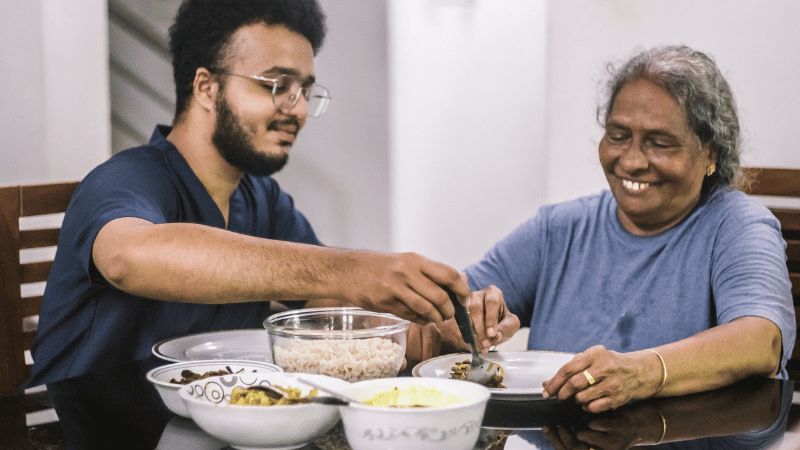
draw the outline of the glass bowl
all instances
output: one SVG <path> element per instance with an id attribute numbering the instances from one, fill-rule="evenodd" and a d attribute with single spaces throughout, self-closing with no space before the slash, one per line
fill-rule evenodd
<path id="1" fill-rule="evenodd" d="M 325 375 L 351 382 L 397 376 L 405 354 L 407 333 L 410 322 L 390 314 L 367 311 L 356 307 L 333 307 L 295 310 L 272 315 L 263 322 L 269 338 L 274 363 L 289 373 L 293 372 Z"/>

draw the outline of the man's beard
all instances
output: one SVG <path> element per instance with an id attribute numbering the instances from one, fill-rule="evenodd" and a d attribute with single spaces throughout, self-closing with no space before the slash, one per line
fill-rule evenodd
<path id="1" fill-rule="evenodd" d="M 213 143 L 222 157 L 230 164 L 247 173 L 257 176 L 269 176 L 281 170 L 286 164 L 288 160 L 288 153 L 277 156 L 264 154 L 257 151 L 253 144 L 249 134 L 244 129 L 228 103 L 223 97 L 216 101 L 217 120 L 212 138 Z"/>

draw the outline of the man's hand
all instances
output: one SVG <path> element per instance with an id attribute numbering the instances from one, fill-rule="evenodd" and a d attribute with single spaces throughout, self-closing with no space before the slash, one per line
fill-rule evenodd
<path id="1" fill-rule="evenodd" d="M 451 289 L 462 302 L 466 302 L 470 291 L 465 275 L 444 264 L 436 262 L 414 253 L 391 254 L 364 252 L 351 252 L 354 259 L 354 270 L 342 281 L 347 283 L 343 288 L 348 301 L 368 310 L 391 313 L 421 325 L 426 325 L 431 322 L 439 322 L 452 318 L 454 314 L 454 308 L 443 286 Z"/>

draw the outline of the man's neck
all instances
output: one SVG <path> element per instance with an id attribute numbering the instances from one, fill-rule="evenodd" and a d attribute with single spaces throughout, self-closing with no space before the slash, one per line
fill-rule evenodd
<path id="1" fill-rule="evenodd" d="M 226 227 L 228 222 L 230 198 L 240 182 L 243 175 L 242 171 L 232 166 L 222 157 L 211 139 L 211 134 L 201 132 L 208 127 L 199 127 L 193 126 L 190 118 L 175 125 L 167 138 L 179 151 L 219 208 L 225 219 Z"/>

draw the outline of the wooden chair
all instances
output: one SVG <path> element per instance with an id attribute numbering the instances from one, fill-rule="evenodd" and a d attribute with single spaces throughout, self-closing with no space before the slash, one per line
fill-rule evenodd
<path id="1" fill-rule="evenodd" d="M 772 202 L 769 198 L 764 200 L 781 224 L 783 236 L 787 243 L 787 264 L 790 274 L 796 318 L 800 324 L 800 169 L 749 167 L 744 169 L 752 183 L 743 190 L 752 195 L 771 197 L 779 197 L 789 199 L 799 199 L 795 205 L 791 204 L 772 206 Z M 794 381 L 796 390 L 800 385 L 800 338 L 798 338 L 787 367 L 790 379 Z"/>
<path id="2" fill-rule="evenodd" d="M 26 414 L 50 406 L 46 395 L 25 395 L 21 385 L 30 377 L 30 366 L 26 364 L 25 351 L 29 350 L 36 335 L 35 325 L 41 305 L 41 295 L 23 297 L 23 284 L 45 282 L 52 264 L 52 253 L 43 260 L 21 263 L 20 251 L 30 249 L 44 249 L 56 246 L 60 229 L 60 217 L 54 216 L 58 225 L 39 229 L 20 229 L 20 218 L 64 213 L 78 182 L 6 187 L 0 189 L 0 397 L 2 401 L 3 425 L 0 434 L 8 433 L 15 436 L 21 431 L 29 435 L 31 431 L 26 424 Z"/>

